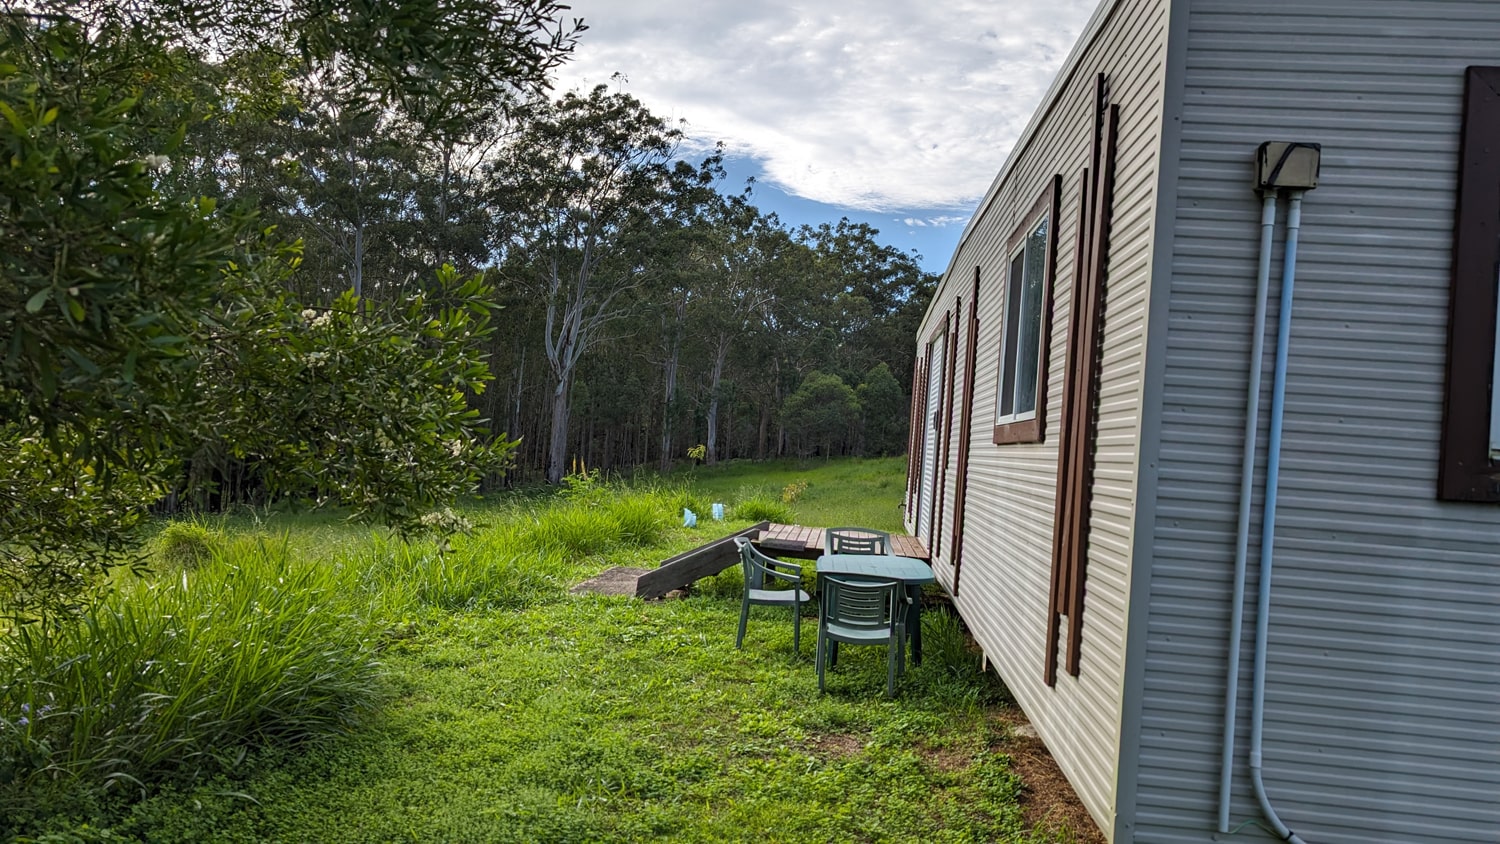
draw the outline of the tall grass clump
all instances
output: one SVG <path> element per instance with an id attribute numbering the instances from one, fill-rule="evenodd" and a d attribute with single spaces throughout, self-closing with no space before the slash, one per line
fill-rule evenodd
<path id="1" fill-rule="evenodd" d="M 780 500 L 767 495 L 758 494 L 737 502 L 732 509 L 736 519 L 756 522 L 765 521 L 784 524 L 794 523 L 794 516 L 791 508 Z"/>
<path id="2" fill-rule="evenodd" d="M 529 546 L 527 538 L 513 529 L 493 529 L 472 535 L 454 537 L 446 550 L 431 542 L 409 544 L 380 538 L 369 551 L 345 563 L 362 572 L 364 589 L 378 608 L 375 613 L 393 620 L 418 605 L 447 610 L 518 608 L 531 605 L 562 593 L 562 558 L 558 550 L 538 551 Z"/>
<path id="3" fill-rule="evenodd" d="M 0 642 L 0 803 L 25 800 L 30 788 L 45 780 L 62 780 L 91 790 L 152 782 L 234 766 L 249 750 L 261 745 L 296 746 L 348 728 L 377 703 L 380 685 L 370 624 L 347 613 L 338 571 L 330 567 L 292 564 L 284 546 L 263 541 L 238 543 L 198 569 L 117 591 L 81 616 L 54 627 L 21 627 Z"/>
<path id="4" fill-rule="evenodd" d="M 666 511 L 670 516 L 681 517 L 684 510 L 691 510 L 701 515 L 709 512 L 709 503 L 700 495 L 691 489 L 683 487 L 662 494 Z"/>
<path id="5" fill-rule="evenodd" d="M 619 526 L 619 538 L 625 544 L 637 547 L 646 547 L 659 543 L 665 537 L 669 522 L 667 515 L 674 512 L 674 507 L 668 503 L 665 496 L 652 492 L 621 492 L 605 505 L 606 512 Z"/>
<path id="6" fill-rule="evenodd" d="M 542 511 L 531 528 L 530 539 L 534 547 L 542 551 L 557 551 L 569 557 L 591 556 L 602 553 L 615 545 L 621 536 L 621 524 L 607 508 L 577 504 L 558 504 Z"/>
<path id="7" fill-rule="evenodd" d="M 200 521 L 172 521 L 160 531 L 151 543 L 152 554 L 166 569 L 192 569 L 206 562 L 222 549 L 225 543 L 224 533 Z"/>

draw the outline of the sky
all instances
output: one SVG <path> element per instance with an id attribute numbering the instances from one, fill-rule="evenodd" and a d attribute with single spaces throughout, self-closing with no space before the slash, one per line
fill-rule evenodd
<path id="1" fill-rule="evenodd" d="M 832 223 L 845 216 L 881 230 L 881 242 L 921 254 L 923 267 L 936 273 L 944 270 L 963 230 L 1094 10 L 1094 0 L 649 0 L 567 0 L 587 25 L 571 62 L 558 73 L 557 91 L 607 84 L 632 94 L 660 117 L 685 121 L 691 152 L 707 153 L 716 141 L 725 144 L 728 193 L 737 193 L 749 177 L 756 178 L 754 204 L 790 225 Z"/>

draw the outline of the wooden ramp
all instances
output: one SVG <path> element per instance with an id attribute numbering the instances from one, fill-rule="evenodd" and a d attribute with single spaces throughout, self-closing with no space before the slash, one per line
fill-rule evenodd
<path id="1" fill-rule="evenodd" d="M 660 598 L 675 589 L 681 588 L 699 579 L 713 576 L 737 563 L 739 555 L 733 541 L 737 537 L 745 536 L 753 539 L 771 525 L 767 522 L 762 522 L 743 530 L 673 557 L 663 562 L 659 567 L 640 576 L 636 583 L 635 596 L 641 598 Z"/>
<path id="2" fill-rule="evenodd" d="M 713 576 L 738 563 L 738 553 L 733 541 L 737 537 L 748 537 L 756 546 L 769 555 L 815 560 L 822 555 L 826 528 L 761 522 L 738 532 L 685 552 L 662 562 L 659 567 L 640 575 L 635 584 L 635 596 L 641 598 L 660 598 L 699 579 Z M 892 546 L 897 555 L 930 562 L 930 552 L 914 537 L 896 534 L 892 539 Z"/>
<path id="3" fill-rule="evenodd" d="M 815 560 L 824 553 L 825 528 L 796 525 L 770 524 L 760 535 L 752 539 L 755 545 L 769 555 L 794 557 Z M 906 535 L 893 535 L 890 540 L 896 555 L 923 560 L 930 563 L 930 552 L 914 537 Z"/>

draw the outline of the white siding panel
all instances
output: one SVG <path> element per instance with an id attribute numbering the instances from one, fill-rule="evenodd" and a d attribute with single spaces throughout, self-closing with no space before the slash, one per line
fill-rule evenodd
<path id="1" fill-rule="evenodd" d="M 1365 2 L 1361 0 L 1181 0 L 1189 14 L 1159 461 L 1154 538 L 1134 840 L 1144 842 L 1271 841 L 1252 826 L 1230 838 L 1215 832 L 1227 632 L 1260 204 L 1250 189 L 1250 159 L 1262 140 L 1297 140 L 1323 143 L 1322 182 L 1304 202 L 1288 382 L 1265 717 L 1265 782 L 1283 820 L 1313 844 L 1500 841 L 1500 570 L 1500 508 L 1435 501 L 1463 70 L 1470 64 L 1500 64 L 1500 4 L 1489 2 Z M 1245 774 L 1258 522 L 1252 537 L 1232 824 L 1259 817 Z M 1273 350 L 1267 348 L 1265 413 Z M 1270 319 L 1275 323 L 1277 251 Z"/>
<path id="2" fill-rule="evenodd" d="M 1069 65 L 1074 71 L 1055 87 L 970 226 L 936 295 L 923 330 L 928 337 L 957 296 L 968 296 L 976 266 L 980 269 L 979 336 L 962 567 L 955 604 L 1101 827 L 1110 832 L 1114 824 L 1126 605 L 1130 577 L 1147 290 L 1154 222 L 1166 14 L 1162 0 L 1108 0 Z M 1080 678 L 1061 672 L 1055 688 L 1044 686 L 1043 672 L 1065 360 L 1075 272 L 1080 172 L 1088 163 L 1092 133 L 1094 76 L 1108 73 L 1113 99 L 1121 108 L 1108 284 L 1103 301 L 1102 381 Z M 993 445 L 1007 239 L 1056 174 L 1063 178 L 1050 340 L 1044 442 L 1034 444 Z M 952 519 L 945 515 L 942 530 L 951 531 Z M 953 544 L 945 535 L 943 559 Z"/>

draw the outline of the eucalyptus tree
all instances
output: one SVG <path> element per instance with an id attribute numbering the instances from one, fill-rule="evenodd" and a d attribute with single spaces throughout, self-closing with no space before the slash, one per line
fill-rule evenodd
<path id="1" fill-rule="evenodd" d="M 679 208 L 698 204 L 720 173 L 718 156 L 711 156 L 696 167 L 676 158 L 683 135 L 627 93 L 612 93 L 602 84 L 585 95 L 572 91 L 556 101 L 538 101 L 526 117 L 523 129 L 497 159 L 493 169 L 497 193 L 511 228 L 506 250 L 516 253 L 523 270 L 511 273 L 509 281 L 530 291 L 546 306 L 544 349 L 553 380 L 546 475 L 549 482 L 560 483 L 567 460 L 571 392 L 581 358 L 607 336 L 610 326 L 630 313 L 638 291 L 661 267 L 652 260 L 654 222 L 674 216 Z"/>
<path id="2" fill-rule="evenodd" d="M 836 331 L 839 354 L 834 367 L 847 381 L 856 382 L 877 362 L 885 362 L 894 373 L 910 372 L 914 355 L 913 337 L 938 277 L 922 270 L 915 255 L 878 243 L 879 231 L 865 224 L 842 219 L 836 223 L 800 228 L 799 236 L 815 253 L 819 267 L 818 278 L 824 287 L 818 320 Z"/>
<path id="3" fill-rule="evenodd" d="M 705 347 L 707 360 L 706 463 L 716 463 L 720 452 L 718 440 L 725 374 L 734 348 L 747 342 L 757 324 L 757 316 L 774 297 L 787 278 L 778 273 L 778 262 L 793 245 L 790 237 L 774 216 L 766 217 L 743 196 L 730 198 L 718 205 L 710 223 L 716 235 L 714 261 L 710 272 L 705 273 L 693 313 L 692 325 Z"/>

